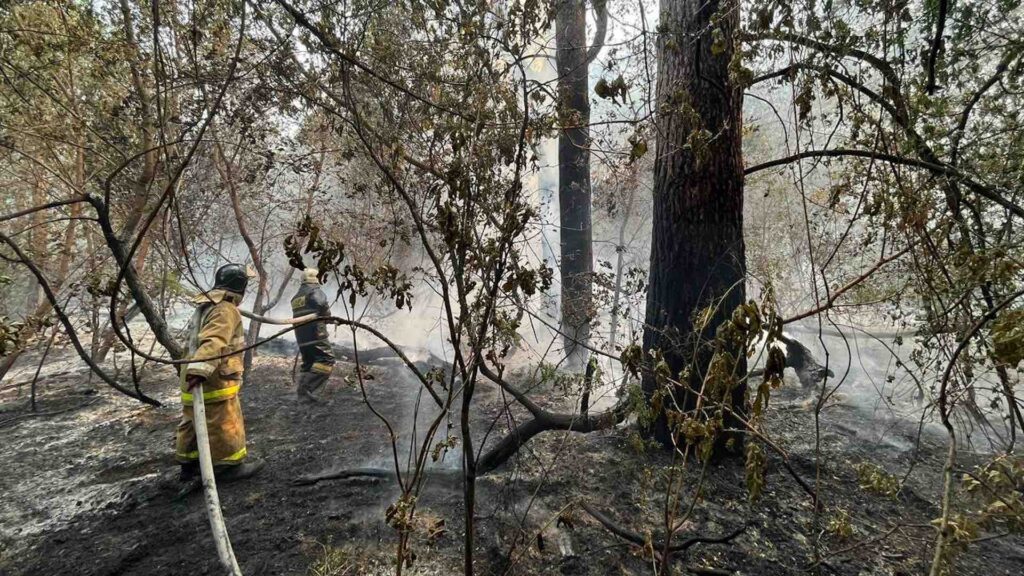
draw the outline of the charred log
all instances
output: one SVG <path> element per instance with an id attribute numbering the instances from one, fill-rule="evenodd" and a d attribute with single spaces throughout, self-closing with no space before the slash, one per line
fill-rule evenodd
<path id="1" fill-rule="evenodd" d="M 300 476 L 292 480 L 291 484 L 297 486 L 302 486 L 315 485 L 321 481 L 330 480 L 337 480 L 353 478 L 373 478 L 390 480 L 397 477 L 396 471 L 392 469 L 365 467 L 363 468 L 337 469 L 330 469 L 315 473 Z"/>
<path id="2" fill-rule="evenodd" d="M 479 459 L 477 467 L 477 474 L 484 474 L 494 471 L 516 454 L 521 447 L 538 434 L 549 431 L 568 431 L 582 433 L 588 433 L 611 428 L 624 421 L 629 412 L 629 405 L 621 400 L 616 406 L 609 410 L 596 415 L 553 413 L 542 411 L 535 414 L 533 418 L 524 422 L 503 438 Z"/>
<path id="3" fill-rule="evenodd" d="M 834 376 L 833 371 L 818 363 L 809 349 L 797 340 L 783 335 L 779 339 L 786 344 L 786 366 L 794 369 L 801 385 L 805 389 L 814 388 L 821 384 L 825 378 Z"/>

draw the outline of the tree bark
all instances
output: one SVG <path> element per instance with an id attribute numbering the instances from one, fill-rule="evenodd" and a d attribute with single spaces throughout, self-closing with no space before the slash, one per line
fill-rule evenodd
<path id="1" fill-rule="evenodd" d="M 49 215 L 45 212 L 41 211 L 33 215 L 30 234 L 31 252 L 32 256 L 44 271 L 47 269 L 48 257 L 48 226 L 46 221 Z M 42 205 L 47 201 L 46 191 L 47 183 L 41 176 L 36 175 L 33 186 L 32 201 L 33 205 Z M 26 296 L 25 310 L 34 310 L 39 306 L 42 300 L 40 296 L 41 289 L 37 286 L 32 286 Z"/>
<path id="2" fill-rule="evenodd" d="M 598 9 L 599 29 L 594 48 L 588 52 L 586 33 L 586 2 L 582 0 L 561 0 L 557 3 L 555 28 L 558 104 L 562 124 L 568 126 L 559 134 L 558 149 L 559 181 L 561 310 L 566 353 L 570 369 L 582 367 L 586 356 L 584 347 L 589 340 L 592 303 L 592 279 L 593 271 L 589 137 L 590 110 L 589 99 L 589 63 L 602 46 L 607 15 L 602 1 L 594 7 Z"/>
<path id="3" fill-rule="evenodd" d="M 616 247 L 616 254 L 615 275 L 609 333 L 609 349 L 615 354 L 618 341 L 619 320 L 622 313 L 621 307 L 623 280 L 625 265 L 624 257 L 626 248 L 625 243 L 625 234 L 631 219 L 634 203 L 637 191 L 631 190 L 628 194 L 619 229 Z"/>
<path id="4" fill-rule="evenodd" d="M 728 67 L 734 53 L 735 35 L 739 26 L 739 14 L 734 6 L 715 0 L 661 0 L 662 33 L 658 43 L 658 106 L 652 241 L 644 350 L 661 350 L 674 378 L 690 367 L 685 384 L 698 391 L 712 354 L 707 342 L 713 338 L 717 327 L 729 319 L 735 307 L 745 301 L 745 260 L 743 230 L 743 179 L 741 110 L 742 90 L 731 80 Z M 663 409 L 648 432 L 666 446 L 674 445 Z M 696 405 L 696 395 L 678 387 L 673 392 L 678 406 L 687 411 Z M 653 373 L 645 371 L 642 388 L 649 399 L 659 387 Z M 744 384 L 733 389 L 733 405 L 742 408 L 745 391 Z M 694 319 L 710 305 L 714 311 L 696 331 Z M 745 371 L 744 355 L 740 352 L 738 370 Z"/>

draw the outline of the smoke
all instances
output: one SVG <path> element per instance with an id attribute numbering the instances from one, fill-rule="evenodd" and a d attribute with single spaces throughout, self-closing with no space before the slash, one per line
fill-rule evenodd
<path id="1" fill-rule="evenodd" d="M 908 434 L 896 434 L 895 429 L 912 430 L 919 428 L 926 434 L 945 442 L 945 432 L 939 424 L 934 408 L 937 384 L 945 367 L 944 356 L 939 355 L 937 362 L 933 351 L 924 348 L 912 330 L 894 330 L 889 326 L 860 326 L 849 323 L 819 327 L 809 324 L 786 325 L 786 335 L 799 341 L 812 352 L 819 363 L 828 367 L 834 375 L 827 378 L 823 384 L 831 405 L 841 405 L 852 410 L 860 419 L 845 423 L 858 435 L 877 442 L 900 446 L 909 451 Z M 1004 445 L 1009 435 L 1008 426 L 993 401 L 999 397 L 998 381 L 991 367 L 978 366 L 974 375 L 972 400 L 977 409 L 960 409 L 958 414 L 959 438 L 964 445 L 980 451 L 995 450 Z M 806 395 L 816 401 L 823 388 L 820 382 L 818 387 Z"/>

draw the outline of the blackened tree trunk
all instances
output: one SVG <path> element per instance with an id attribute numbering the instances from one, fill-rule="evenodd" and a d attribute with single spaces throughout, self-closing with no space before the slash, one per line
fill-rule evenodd
<path id="1" fill-rule="evenodd" d="M 660 349 L 673 375 L 693 390 L 699 390 L 712 355 L 710 343 L 717 327 L 729 319 L 733 310 L 745 300 L 745 262 L 743 232 L 743 170 L 741 145 L 742 91 L 730 77 L 729 68 L 740 18 L 736 5 L 725 0 L 661 0 L 662 30 L 658 43 L 658 133 L 653 206 L 653 230 L 644 350 Z M 663 408 L 650 431 L 665 446 L 673 443 Z M 680 386 L 672 390 L 678 407 L 688 411 L 696 405 L 696 394 Z M 644 393 L 651 397 L 659 386 L 649 370 L 643 377 Z M 732 394 L 734 406 L 742 407 L 746 387 L 737 387 Z M 710 306 L 714 312 L 702 322 L 694 323 Z M 745 370 L 742 351 L 738 351 L 740 373 Z"/>
<path id="2" fill-rule="evenodd" d="M 597 28 L 593 47 L 588 49 L 586 33 L 586 0 L 559 0 L 556 9 L 555 31 L 559 105 L 564 130 L 560 133 L 558 145 L 559 181 L 561 310 L 566 351 L 570 367 L 577 368 L 583 366 L 586 355 L 583 347 L 589 339 L 592 310 L 592 280 L 593 270 L 589 136 L 590 109 L 589 98 L 589 64 L 596 56 L 603 44 L 607 20 L 604 0 L 594 0 Z"/>

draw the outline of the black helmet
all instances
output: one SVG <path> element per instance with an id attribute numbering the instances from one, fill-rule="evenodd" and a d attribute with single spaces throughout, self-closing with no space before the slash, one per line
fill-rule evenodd
<path id="1" fill-rule="evenodd" d="M 244 294 L 248 281 L 248 272 L 246 266 L 240 264 L 230 263 L 221 267 L 216 271 L 214 289 L 222 289 L 242 295 Z"/>

